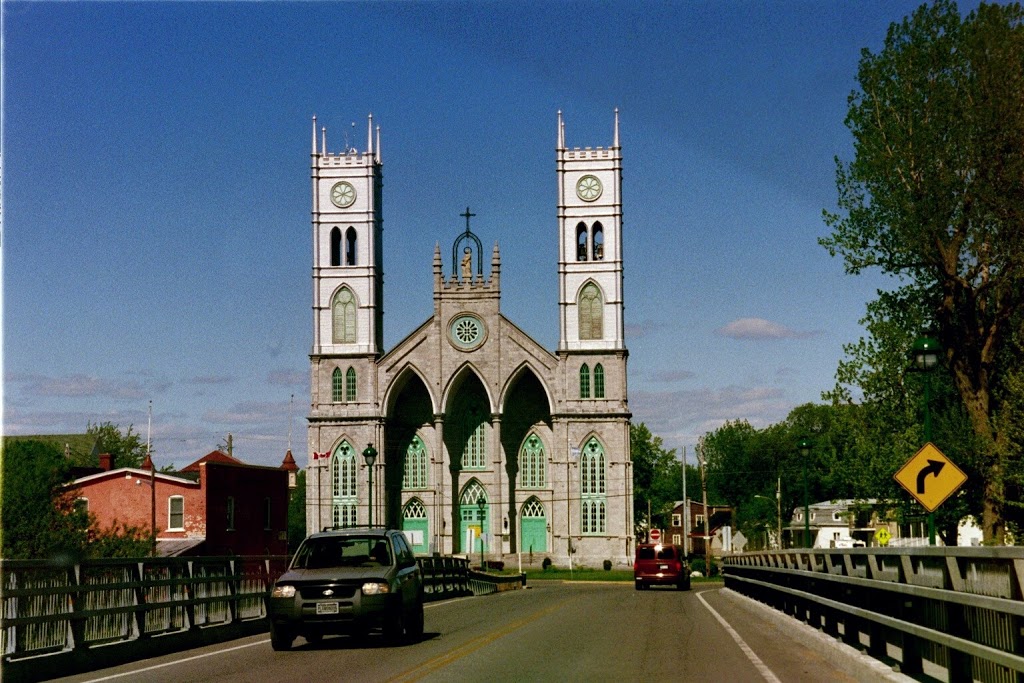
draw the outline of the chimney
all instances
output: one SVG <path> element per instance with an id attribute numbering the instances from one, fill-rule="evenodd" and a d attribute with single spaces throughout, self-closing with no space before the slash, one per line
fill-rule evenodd
<path id="1" fill-rule="evenodd" d="M 105 471 L 109 471 L 113 469 L 114 459 L 113 455 L 109 453 L 101 453 L 99 456 L 99 465 L 101 469 Z"/>

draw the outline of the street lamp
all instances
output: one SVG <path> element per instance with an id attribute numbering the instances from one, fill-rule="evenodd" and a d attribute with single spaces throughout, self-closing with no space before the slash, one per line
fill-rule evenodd
<path id="1" fill-rule="evenodd" d="M 481 571 L 484 571 L 484 558 L 483 533 L 485 513 L 486 506 L 486 502 L 483 496 L 480 496 L 477 501 L 478 517 L 481 529 L 479 542 L 480 544 L 480 561 Z"/>
<path id="2" fill-rule="evenodd" d="M 781 476 L 778 480 L 777 485 L 776 497 L 775 498 L 777 511 L 777 539 L 778 549 L 782 550 L 782 531 L 781 508 Z M 771 501 L 770 497 L 758 494 L 755 494 L 754 498 L 762 498 Z"/>
<path id="3" fill-rule="evenodd" d="M 373 466 L 378 453 L 371 443 L 367 445 L 362 454 L 368 469 L 369 498 L 368 505 L 368 526 L 373 527 Z"/>
<path id="4" fill-rule="evenodd" d="M 811 443 L 806 439 L 801 439 L 798 443 L 798 449 L 801 456 L 802 465 L 804 496 L 804 547 L 811 547 L 810 539 L 809 520 L 809 493 L 807 473 L 807 464 L 812 448 Z"/>
<path id="5" fill-rule="evenodd" d="M 913 343 L 911 352 L 912 364 L 912 370 L 923 373 L 925 378 L 924 387 L 924 436 L 926 444 L 931 442 L 932 438 L 931 419 L 930 415 L 931 385 L 930 376 L 938 364 L 941 348 L 937 341 L 928 337 L 918 337 Z M 929 545 L 936 545 L 934 512 L 930 512 L 928 516 L 929 534 Z"/>

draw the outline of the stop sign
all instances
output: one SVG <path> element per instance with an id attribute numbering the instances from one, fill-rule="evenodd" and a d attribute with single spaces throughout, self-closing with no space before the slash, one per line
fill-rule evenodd
<path id="1" fill-rule="evenodd" d="M 649 535 L 651 543 L 659 543 L 661 539 L 661 533 L 660 529 L 650 529 Z"/>

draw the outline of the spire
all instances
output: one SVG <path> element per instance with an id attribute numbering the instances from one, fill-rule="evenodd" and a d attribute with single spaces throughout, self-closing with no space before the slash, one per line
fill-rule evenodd
<path id="1" fill-rule="evenodd" d="M 315 113 L 312 118 L 312 136 L 311 155 L 316 155 L 317 153 L 316 127 L 317 119 Z"/>
<path id="2" fill-rule="evenodd" d="M 613 148 L 620 148 L 619 137 L 619 110 L 616 106 L 615 110 L 614 129 Z"/>
<path id="3" fill-rule="evenodd" d="M 558 120 L 557 143 L 557 149 L 565 149 L 564 124 L 562 118 L 562 114 L 561 110 L 558 110 Z"/>
<path id="4" fill-rule="evenodd" d="M 376 129 L 376 142 L 375 146 L 376 156 L 376 161 L 379 165 L 382 162 L 380 140 L 380 126 L 378 125 Z"/>
<path id="5" fill-rule="evenodd" d="M 373 141 L 373 121 L 372 112 L 368 116 L 368 130 L 367 153 L 372 157 L 374 152 Z"/>
<path id="6" fill-rule="evenodd" d="M 322 143 L 321 154 L 326 155 L 327 151 L 326 140 L 326 127 L 322 127 Z"/>

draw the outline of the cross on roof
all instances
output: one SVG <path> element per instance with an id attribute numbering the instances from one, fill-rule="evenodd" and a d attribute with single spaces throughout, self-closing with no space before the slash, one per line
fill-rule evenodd
<path id="1" fill-rule="evenodd" d="M 470 234 L 470 218 L 477 215 L 474 213 L 470 213 L 470 209 L 467 205 L 465 213 L 459 215 L 465 217 L 466 221 L 466 232 Z"/>

